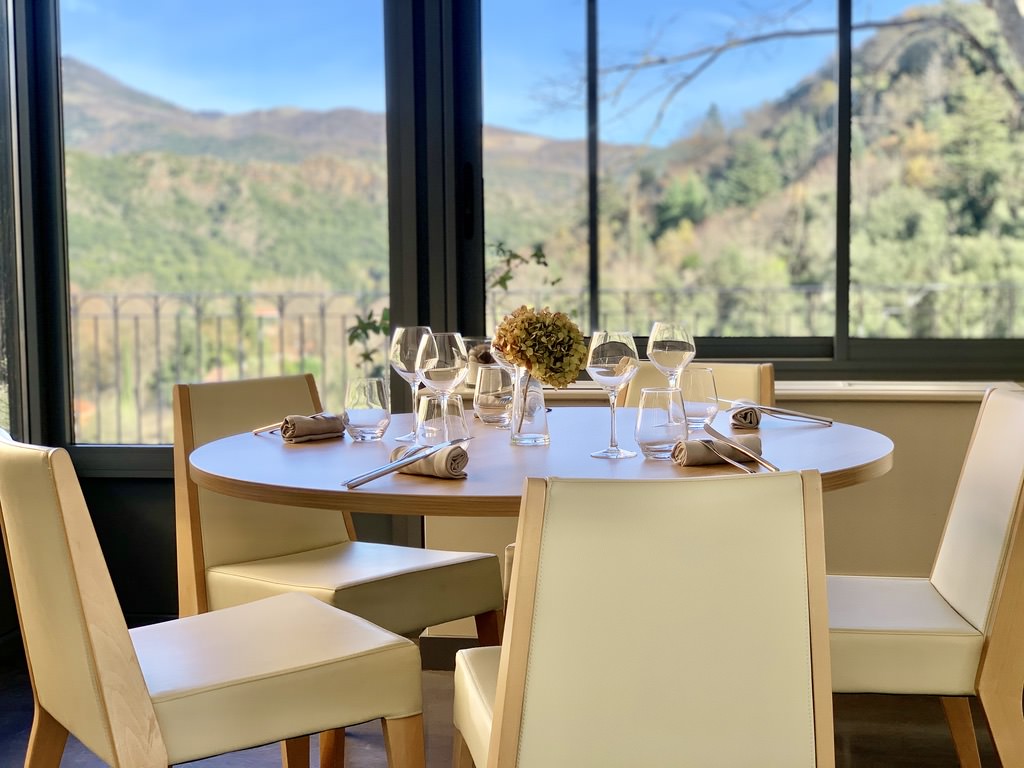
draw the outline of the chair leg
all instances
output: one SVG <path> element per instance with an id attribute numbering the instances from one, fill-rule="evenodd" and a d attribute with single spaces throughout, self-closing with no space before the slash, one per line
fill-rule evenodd
<path id="1" fill-rule="evenodd" d="M 410 717 L 391 719 L 382 719 L 382 724 L 387 760 L 389 768 L 425 768 L 425 746 L 422 713 Z"/>
<path id="2" fill-rule="evenodd" d="M 490 646 L 501 645 L 503 626 L 503 612 L 496 610 L 485 613 L 476 615 L 475 620 L 478 639 L 480 646 Z"/>
<path id="3" fill-rule="evenodd" d="M 53 717 L 35 701 L 33 722 L 29 738 L 26 759 L 24 764 L 25 768 L 58 768 L 64 751 L 68 735 L 67 729 L 53 718 Z"/>
<path id="4" fill-rule="evenodd" d="M 474 761 L 466 743 L 460 731 L 456 727 L 453 730 L 453 768 L 475 768 Z"/>
<path id="5" fill-rule="evenodd" d="M 282 768 L 309 768 L 310 741 L 308 736 L 300 736 L 280 742 L 281 748 L 282 764 Z"/>
<path id="6" fill-rule="evenodd" d="M 968 697 L 960 696 L 956 697 L 941 697 L 944 712 L 951 732 L 961 768 L 981 768 L 980 756 Z"/>
<path id="7" fill-rule="evenodd" d="M 1001 765 L 1006 766 L 1024 765 L 1024 715 L 1021 704 L 1021 687 L 1008 680 L 1004 685 L 982 687 L 979 692 L 979 697 Z"/>
<path id="8" fill-rule="evenodd" d="M 345 728 L 339 728 L 319 733 L 319 754 L 320 768 L 343 768 L 345 752 Z"/>

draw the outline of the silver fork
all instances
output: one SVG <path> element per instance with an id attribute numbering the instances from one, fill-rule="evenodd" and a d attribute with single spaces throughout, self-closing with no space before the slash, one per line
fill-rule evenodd
<path id="1" fill-rule="evenodd" d="M 749 467 L 744 464 L 733 459 L 718 449 L 713 439 L 701 439 L 697 441 L 704 445 L 716 455 L 724 461 L 742 470 L 746 473 L 752 474 L 756 474 L 756 470 Z"/>
<path id="2" fill-rule="evenodd" d="M 747 456 L 765 468 L 771 471 L 776 472 L 780 471 L 780 468 L 763 458 L 755 452 L 747 448 L 741 444 L 721 433 L 712 427 L 710 423 L 710 419 L 705 419 L 704 431 L 711 437 L 733 448 Z"/>

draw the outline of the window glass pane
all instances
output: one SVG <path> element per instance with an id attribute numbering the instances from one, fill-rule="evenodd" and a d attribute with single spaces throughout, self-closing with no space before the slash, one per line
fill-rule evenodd
<path id="1" fill-rule="evenodd" d="M 313 371 L 326 406 L 339 406 L 344 378 L 361 362 L 362 344 L 348 345 L 348 331 L 372 309 L 376 320 L 387 303 L 388 240 L 382 7 L 379 3 L 320 0 L 284 6 L 268 0 L 179 0 L 92 2 L 61 0 L 63 101 L 75 398 L 75 437 L 78 442 L 158 443 L 171 441 L 170 388 L 174 381 L 240 378 L 303 371 Z M 370 333 L 366 343 L 374 365 L 383 365 L 384 334 Z"/>
<path id="2" fill-rule="evenodd" d="M 570 313 L 580 324 L 588 324 L 588 270 L 586 118 L 581 80 L 585 59 L 585 5 L 578 0 L 524 0 L 520 2 L 482 2 L 483 147 L 487 281 L 487 329 L 490 334 L 505 313 L 525 302 Z M 532 255 L 539 249 L 549 266 L 542 266 Z"/>
<path id="3" fill-rule="evenodd" d="M 1024 80 L 1024 40 L 1015 39 L 988 6 L 970 1 L 931 5 L 854 3 L 854 20 L 859 29 L 854 42 L 851 237 L 851 284 L 850 336 L 871 338 L 1004 338 L 1024 336 L 1024 306 L 1020 295 L 1024 282 L 1024 125 L 1021 120 Z M 1019 16 L 1019 4 L 994 3 Z"/>
<path id="4" fill-rule="evenodd" d="M 834 0 L 811 0 L 797 4 L 763 0 L 709 4 L 638 0 L 601 0 L 599 22 L 601 79 L 600 324 L 646 334 L 655 319 L 685 322 L 697 336 L 832 336 L 834 329 L 836 144 L 836 10 Z"/>

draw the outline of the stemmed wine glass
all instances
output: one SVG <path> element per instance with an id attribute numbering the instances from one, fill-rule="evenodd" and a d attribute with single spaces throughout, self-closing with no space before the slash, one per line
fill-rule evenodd
<path id="1" fill-rule="evenodd" d="M 389 352 L 389 360 L 392 367 L 401 378 L 411 385 L 412 411 L 414 415 L 414 424 L 412 432 L 395 438 L 398 442 L 415 442 L 418 424 L 417 391 L 422 377 L 417 367 L 417 353 L 423 338 L 431 335 L 431 329 L 427 326 L 395 327 Z"/>
<path id="2" fill-rule="evenodd" d="M 448 400 L 451 393 L 463 383 L 468 373 L 468 355 L 461 333 L 435 333 L 421 339 L 416 358 L 416 367 L 424 384 L 438 396 L 442 418 L 443 441 L 449 441 L 447 413 Z"/>
<path id="3" fill-rule="evenodd" d="M 617 394 L 635 375 L 638 369 L 638 355 L 633 337 L 630 332 L 615 332 L 597 331 L 592 334 L 586 368 L 592 379 L 608 393 L 610 405 L 611 419 L 610 440 L 608 448 L 591 453 L 593 457 L 614 459 L 636 457 L 636 452 L 619 448 L 617 444 L 615 413 Z"/>
<path id="4" fill-rule="evenodd" d="M 684 325 L 666 322 L 655 322 L 650 332 L 647 345 L 647 356 L 656 367 L 668 378 L 668 388 L 678 388 L 679 375 L 685 367 L 695 357 L 695 345 L 692 335 Z"/>

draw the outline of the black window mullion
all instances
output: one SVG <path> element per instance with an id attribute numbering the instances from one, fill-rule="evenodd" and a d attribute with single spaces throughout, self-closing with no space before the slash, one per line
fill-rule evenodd
<path id="1" fill-rule="evenodd" d="M 71 403 L 72 398 L 64 194 L 63 144 L 61 128 L 59 37 L 57 19 L 57 0 L 13 0 L 16 119 L 23 267 L 26 399 L 26 440 L 49 445 L 68 445 L 73 439 Z"/>
<path id="2" fill-rule="evenodd" d="M 836 280 L 834 358 L 838 363 L 850 360 L 849 338 L 850 298 L 850 240 L 852 101 L 852 0 L 838 0 L 838 73 L 837 136 L 836 251 L 835 280 Z"/>

